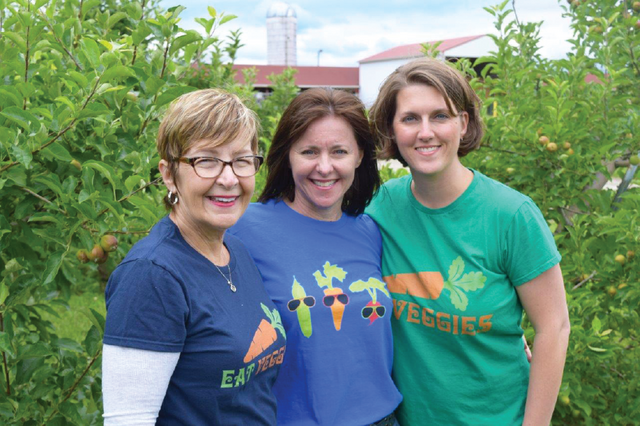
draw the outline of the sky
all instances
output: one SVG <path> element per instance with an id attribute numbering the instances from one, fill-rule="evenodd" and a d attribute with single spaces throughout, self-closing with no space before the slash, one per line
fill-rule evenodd
<path id="1" fill-rule="evenodd" d="M 301 66 L 312 66 L 319 65 L 353 67 L 358 66 L 358 61 L 395 46 L 490 33 L 496 34 L 493 17 L 482 8 L 498 4 L 499 0 L 410 0 L 378 1 L 346 0 L 287 0 L 297 12 L 297 64 Z M 182 19 L 180 26 L 185 29 L 202 29 L 193 19 L 200 17 L 210 18 L 206 6 L 213 6 L 219 13 L 232 14 L 239 17 L 219 27 L 219 35 L 225 37 L 230 30 L 242 29 L 241 41 L 244 45 L 239 51 L 235 64 L 267 64 L 266 13 L 275 0 L 250 1 L 246 0 L 219 0 L 208 2 L 200 0 L 162 0 L 160 4 L 165 8 L 181 5 L 187 8 L 181 15 Z M 548 59 L 563 58 L 571 47 L 567 41 L 572 35 L 569 19 L 562 16 L 563 12 L 558 0 L 515 0 L 515 7 L 518 18 L 521 22 L 543 22 L 541 30 L 541 54 Z"/>

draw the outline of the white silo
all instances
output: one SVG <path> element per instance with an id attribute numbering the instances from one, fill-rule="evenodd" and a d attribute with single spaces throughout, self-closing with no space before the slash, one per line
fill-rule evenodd
<path id="1" fill-rule="evenodd" d="M 281 2 L 276 2 L 271 5 L 267 12 L 267 21 L 268 65 L 284 65 L 295 66 L 297 62 L 296 46 L 297 18 L 295 10 L 289 4 Z"/>

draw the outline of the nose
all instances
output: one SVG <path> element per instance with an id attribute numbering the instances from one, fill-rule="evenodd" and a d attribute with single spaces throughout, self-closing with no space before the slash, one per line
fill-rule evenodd
<path id="1" fill-rule="evenodd" d="M 434 136 L 433 131 L 431 125 L 427 119 L 425 119 L 421 120 L 418 136 L 418 138 L 424 140 L 430 139 Z"/>
<path id="2" fill-rule="evenodd" d="M 231 188 L 238 184 L 238 179 L 234 172 L 233 172 L 232 168 L 230 164 L 224 164 L 222 170 L 220 174 L 216 179 L 216 184 L 223 186 L 225 188 Z"/>
<path id="3" fill-rule="evenodd" d="M 330 154 L 324 153 L 320 155 L 317 161 L 316 166 L 316 170 L 322 175 L 327 175 L 332 172 L 333 167 L 332 160 L 329 155 Z"/>

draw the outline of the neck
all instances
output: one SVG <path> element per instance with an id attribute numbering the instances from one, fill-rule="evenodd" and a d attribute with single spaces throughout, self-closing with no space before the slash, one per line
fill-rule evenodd
<path id="1" fill-rule="evenodd" d="M 223 242 L 224 232 L 195 224 L 184 219 L 175 210 L 170 213 L 169 217 L 177 226 L 182 236 L 188 244 L 210 261 L 216 265 L 225 265 L 229 263 L 230 255 Z"/>
<path id="2" fill-rule="evenodd" d="M 296 203 L 289 200 L 285 199 L 285 203 L 292 209 L 298 213 L 302 215 L 316 220 L 330 222 L 334 222 L 339 220 L 342 216 L 341 203 L 335 208 L 331 208 L 323 210 L 319 209 L 312 209 L 308 208 L 300 203 Z"/>
<path id="3" fill-rule="evenodd" d="M 421 175 L 413 172 L 412 191 L 417 200 L 426 207 L 433 209 L 438 209 L 448 206 L 464 193 L 473 180 L 473 172 L 465 168 L 460 162 L 458 165 L 453 167 L 447 171 L 437 175 Z"/>

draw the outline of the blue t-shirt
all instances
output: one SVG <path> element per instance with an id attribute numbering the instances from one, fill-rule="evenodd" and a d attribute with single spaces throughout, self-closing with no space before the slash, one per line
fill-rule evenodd
<path id="1" fill-rule="evenodd" d="M 269 294 L 280 312 L 287 335 L 287 351 L 281 371 L 274 388 L 278 404 L 278 425 L 362 425 L 374 422 L 393 412 L 403 398 L 390 378 L 393 359 L 391 327 L 392 301 L 380 274 L 381 236 L 374 222 L 366 215 L 354 217 L 345 214 L 336 222 L 318 221 L 297 213 L 284 203 L 271 200 L 264 204 L 251 204 L 244 215 L 229 232 L 240 237 L 257 264 Z"/>
<path id="2" fill-rule="evenodd" d="M 236 292 L 231 291 L 227 282 L 213 264 L 189 245 L 169 217 L 165 217 L 153 228 L 148 236 L 136 244 L 112 274 L 106 288 L 107 318 L 104 339 L 105 344 L 164 352 L 181 352 L 180 357 L 169 384 L 158 419 L 157 425 L 210 425 L 214 424 L 235 425 L 276 424 L 276 403 L 272 388 L 284 356 L 285 338 L 279 315 L 264 289 L 258 270 L 242 243 L 232 236 L 225 235 L 224 242 L 230 254 L 230 268 Z"/>

